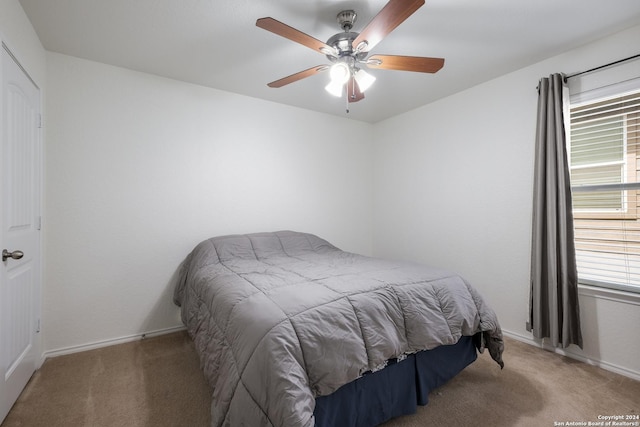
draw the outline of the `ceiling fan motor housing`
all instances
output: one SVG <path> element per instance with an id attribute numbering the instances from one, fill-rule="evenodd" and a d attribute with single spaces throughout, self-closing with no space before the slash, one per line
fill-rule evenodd
<path id="1" fill-rule="evenodd" d="M 335 35 L 328 39 L 326 44 L 335 48 L 338 53 L 338 57 L 353 55 L 354 51 L 352 44 L 353 40 L 357 37 L 359 33 L 353 32 L 342 32 Z M 332 58 L 329 55 L 326 56 L 330 59 Z M 334 60 L 337 58 L 333 58 Z"/>
<path id="2" fill-rule="evenodd" d="M 334 35 L 327 40 L 326 44 L 335 48 L 338 53 L 338 57 L 327 55 L 327 58 L 333 62 L 337 62 L 341 58 L 349 57 L 353 58 L 353 62 L 363 59 L 366 55 L 366 53 L 359 52 L 355 53 L 353 42 L 360 33 L 350 31 L 357 18 L 357 14 L 352 10 L 345 10 L 338 13 L 336 18 L 339 24 L 344 31 Z"/>

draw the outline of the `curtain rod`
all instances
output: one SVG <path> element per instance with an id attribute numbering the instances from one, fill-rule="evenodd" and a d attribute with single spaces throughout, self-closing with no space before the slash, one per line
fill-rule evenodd
<path id="1" fill-rule="evenodd" d="M 595 71 L 615 65 L 624 62 L 640 57 L 640 53 L 632 56 L 616 61 L 606 64 L 587 70 L 580 72 L 567 76 L 564 77 L 564 82 L 566 83 L 568 79 Z"/>

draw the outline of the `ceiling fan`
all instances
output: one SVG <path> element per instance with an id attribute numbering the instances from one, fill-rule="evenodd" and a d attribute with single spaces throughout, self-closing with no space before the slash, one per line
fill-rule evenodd
<path id="1" fill-rule="evenodd" d="M 368 68 L 433 73 L 441 69 L 444 64 L 444 59 L 438 58 L 374 54 L 368 57 L 369 52 L 387 35 L 403 22 L 426 2 L 423 0 L 390 0 L 383 8 L 360 33 L 351 31 L 358 15 L 352 10 L 343 10 L 337 16 L 337 20 L 343 30 L 329 38 L 326 43 L 321 41 L 270 17 L 261 18 L 256 21 L 256 26 L 303 45 L 325 55 L 334 64 L 315 66 L 269 83 L 269 87 L 278 88 L 328 70 L 331 80 L 325 89 L 336 96 L 341 97 L 346 85 L 347 103 L 356 102 L 364 99 L 364 92 L 374 81 L 375 77 L 363 70 L 362 65 Z"/>

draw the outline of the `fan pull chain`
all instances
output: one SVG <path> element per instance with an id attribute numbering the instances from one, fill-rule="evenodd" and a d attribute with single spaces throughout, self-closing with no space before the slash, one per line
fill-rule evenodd
<path id="1" fill-rule="evenodd" d="M 344 107 L 347 111 L 347 114 L 349 114 L 349 87 L 347 84 L 347 91 L 346 89 L 347 96 L 344 97 Z"/>

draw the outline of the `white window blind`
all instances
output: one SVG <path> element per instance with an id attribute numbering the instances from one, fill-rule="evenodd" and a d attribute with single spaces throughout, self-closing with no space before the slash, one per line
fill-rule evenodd
<path id="1" fill-rule="evenodd" d="M 640 292 L 640 196 L 640 160 L 640 88 L 626 92 L 581 102 L 571 102 L 569 116 L 568 146 L 571 177 L 576 251 L 579 281 L 584 283 Z"/>

